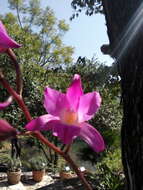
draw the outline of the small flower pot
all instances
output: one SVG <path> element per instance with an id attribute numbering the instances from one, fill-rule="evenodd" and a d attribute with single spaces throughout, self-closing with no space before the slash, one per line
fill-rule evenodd
<path id="1" fill-rule="evenodd" d="M 70 172 L 61 171 L 59 174 L 61 179 L 70 179 L 76 176 Z"/>
<path id="2" fill-rule="evenodd" d="M 35 171 L 32 171 L 33 176 L 33 180 L 36 182 L 38 182 L 42 181 L 43 177 L 45 174 L 45 169 L 41 170 Z"/>
<path id="3" fill-rule="evenodd" d="M 21 179 L 21 170 L 20 169 L 17 171 L 7 171 L 7 175 L 8 181 L 9 184 L 14 185 L 19 183 Z"/>

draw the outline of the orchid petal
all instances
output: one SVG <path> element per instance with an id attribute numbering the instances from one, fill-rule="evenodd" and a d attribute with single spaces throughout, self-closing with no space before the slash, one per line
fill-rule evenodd
<path id="1" fill-rule="evenodd" d="M 103 139 L 99 132 L 92 126 L 90 124 L 86 123 L 83 123 L 79 126 L 81 126 L 81 128 L 80 132 L 79 137 L 85 141 L 85 142 L 89 144 L 94 151 L 99 152 L 103 151 L 105 148 L 104 140 Z"/>
<path id="2" fill-rule="evenodd" d="M 50 123 L 52 126 L 53 135 L 59 137 L 59 139 L 63 142 L 61 143 L 68 144 L 72 143 L 73 139 L 78 136 L 80 132 L 80 128 L 79 126 L 69 125 L 62 124 L 60 121 L 54 121 Z"/>
<path id="3" fill-rule="evenodd" d="M 101 98 L 99 93 L 95 91 L 95 92 L 88 93 L 80 97 L 79 105 L 78 110 L 78 118 L 79 122 L 83 122 L 88 120 L 91 119 L 98 110 L 100 106 L 101 102 Z"/>
<path id="4" fill-rule="evenodd" d="M 9 36 L 7 33 L 7 32 L 2 22 L 0 20 L 0 49 L 1 47 L 0 52 L 2 52 L 6 49 L 4 48 L 18 48 L 22 46 L 19 44 L 10 37 Z"/>
<path id="5" fill-rule="evenodd" d="M 72 82 L 70 86 L 67 90 L 67 91 L 66 95 L 70 105 L 71 110 L 76 112 L 79 104 L 80 95 L 81 97 L 83 94 L 83 92 L 81 82 L 80 75 L 76 74 L 75 74 Z"/>
<path id="6" fill-rule="evenodd" d="M 17 133 L 15 128 L 12 127 L 8 122 L 4 120 L 0 120 L 0 141 L 2 141 L 8 139 L 10 137 L 15 137 Z"/>
<path id="7" fill-rule="evenodd" d="M 11 104 L 13 99 L 11 95 L 5 102 L 0 103 L 0 110 L 4 109 L 5 108 Z"/>
<path id="8" fill-rule="evenodd" d="M 49 114 L 51 114 L 55 116 L 60 116 L 60 115 L 62 111 L 62 110 L 67 109 L 68 109 L 69 106 L 68 103 L 66 96 L 66 95 L 58 91 L 52 89 L 48 87 L 46 87 L 44 93 L 44 106 L 46 110 Z"/>
<path id="9" fill-rule="evenodd" d="M 47 130 L 51 130 L 51 125 L 46 125 L 52 121 L 57 120 L 58 120 L 58 118 L 53 116 L 49 114 L 44 114 L 46 115 L 43 115 L 29 122 L 25 127 L 27 130 L 32 131 L 38 130 L 42 131 Z"/>

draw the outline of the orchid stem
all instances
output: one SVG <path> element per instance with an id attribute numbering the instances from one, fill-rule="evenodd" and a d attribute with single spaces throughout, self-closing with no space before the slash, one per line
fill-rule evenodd
<path id="1" fill-rule="evenodd" d="M 64 152 L 57 147 L 45 138 L 39 131 L 34 131 L 36 132 L 25 133 L 29 135 L 29 134 L 35 137 L 39 140 L 44 144 L 49 147 L 63 157 L 71 166 L 76 173 L 77 175 L 81 180 L 83 184 L 84 185 L 86 190 L 92 190 L 91 186 L 88 183 L 82 173 L 78 168 L 77 166 L 67 153 L 70 147 L 70 144 L 67 148 L 65 152 Z M 0 83 L 4 86 L 2 87 L 6 88 L 9 93 L 10 94 L 11 94 L 22 110 L 28 122 L 32 120 L 32 118 L 29 111 L 22 98 L 23 97 L 16 93 L 16 92 L 9 84 L 4 78 L 3 74 L 0 71 Z"/>
<path id="2" fill-rule="evenodd" d="M 18 64 L 16 56 L 12 49 L 8 48 L 6 52 L 8 54 L 12 61 L 14 65 L 16 73 L 16 81 L 17 89 L 17 93 L 21 95 L 22 93 L 23 83 L 22 79 L 22 75 L 20 67 L 20 65 Z"/>
<path id="3" fill-rule="evenodd" d="M 31 121 L 32 119 L 32 118 L 27 107 L 24 102 L 21 96 L 22 95 L 17 94 L 16 92 L 9 84 L 4 78 L 3 74 L 0 72 L 0 82 L 3 86 L 3 87 L 7 89 L 8 93 L 11 94 L 18 104 L 19 106 L 22 110 L 25 115 L 25 116 L 27 120 L 27 121 Z"/>
<path id="4" fill-rule="evenodd" d="M 68 144 L 65 149 L 64 152 L 66 155 L 68 153 L 71 147 L 71 144 Z"/>

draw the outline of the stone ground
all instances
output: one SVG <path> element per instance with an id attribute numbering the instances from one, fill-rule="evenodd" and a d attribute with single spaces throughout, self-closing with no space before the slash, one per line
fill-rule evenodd
<path id="1" fill-rule="evenodd" d="M 6 173 L 0 173 L 0 190 L 84 190 L 84 188 L 81 184 L 79 180 L 75 177 L 75 178 L 65 180 L 61 180 L 59 176 L 58 175 L 54 176 L 51 175 L 53 174 L 46 174 L 41 182 L 37 183 L 32 180 L 32 172 L 27 172 L 22 175 L 21 181 L 19 184 L 13 185 L 9 185 L 7 181 L 7 177 Z"/>

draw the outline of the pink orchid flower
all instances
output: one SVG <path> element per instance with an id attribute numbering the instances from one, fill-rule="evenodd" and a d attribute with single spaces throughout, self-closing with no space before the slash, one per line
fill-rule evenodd
<path id="1" fill-rule="evenodd" d="M 8 35 L 6 30 L 5 27 L 1 21 L 0 22 L 0 53 L 2 53 L 7 52 L 5 51 L 9 48 L 18 48 L 22 46 L 15 41 Z"/>
<path id="2" fill-rule="evenodd" d="M 14 137 L 15 137 L 17 133 L 15 128 L 12 127 L 8 122 L 4 120 L 0 120 L 0 142 L 9 138 Z"/>
<path id="3" fill-rule="evenodd" d="M 26 125 L 26 129 L 31 131 L 38 130 L 44 131 L 45 130 L 52 130 L 54 136 L 56 136 L 65 144 L 70 144 L 78 135 L 82 139 L 92 147 L 94 151 L 98 152 L 103 151 L 105 147 L 103 139 L 99 132 L 92 126 L 86 122 L 92 118 L 99 108 L 101 103 L 101 98 L 98 92 L 95 91 L 90 93 L 84 94 L 82 89 L 80 77 L 79 75 L 75 74 L 72 82 L 70 86 L 67 90 L 66 95 L 60 92 L 52 89 L 48 87 L 45 88 L 44 97 L 44 106 L 46 110 L 49 114 L 43 115 L 33 120 Z"/>

